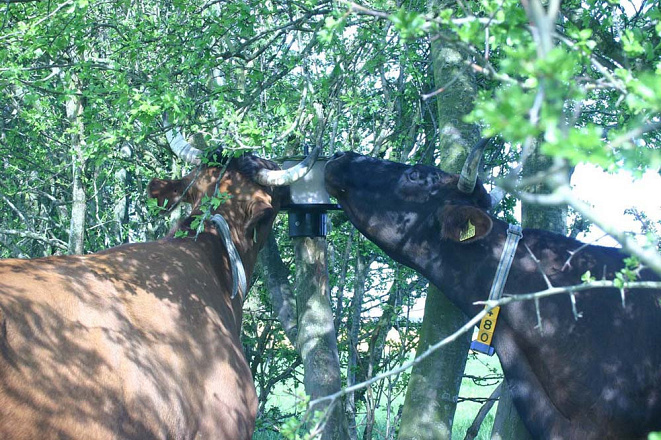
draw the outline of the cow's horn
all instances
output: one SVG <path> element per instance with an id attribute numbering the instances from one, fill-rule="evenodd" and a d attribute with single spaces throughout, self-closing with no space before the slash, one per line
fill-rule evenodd
<path id="1" fill-rule="evenodd" d="M 473 147 L 466 160 L 462 169 L 458 184 L 458 188 L 461 192 L 469 194 L 472 193 L 475 187 L 477 179 L 479 164 L 483 154 L 484 150 L 490 139 L 486 138 L 481 140 Z"/>
<path id="2" fill-rule="evenodd" d="M 168 120 L 167 115 L 165 115 L 163 119 L 163 125 L 166 130 L 166 138 L 171 149 L 174 154 L 185 162 L 196 165 L 200 165 L 200 159 L 203 153 L 203 151 L 194 147 L 185 140 L 181 133 L 172 127 Z"/>
<path id="3" fill-rule="evenodd" d="M 495 209 L 496 206 L 502 201 L 505 196 L 506 192 L 504 189 L 497 186 L 494 186 L 491 190 L 489 196 L 490 194 L 491 204 L 491 210 Z"/>
<path id="4" fill-rule="evenodd" d="M 286 186 L 303 177 L 312 167 L 316 161 L 320 153 L 320 147 L 316 146 L 313 150 L 302 162 L 291 168 L 284 170 L 270 170 L 262 169 L 255 175 L 254 180 L 258 183 L 264 186 Z"/>

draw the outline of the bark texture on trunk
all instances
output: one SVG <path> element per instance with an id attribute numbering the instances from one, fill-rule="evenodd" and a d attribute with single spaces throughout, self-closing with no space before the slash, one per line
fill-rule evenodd
<path id="1" fill-rule="evenodd" d="M 298 327 L 297 348 L 303 360 L 304 370 L 304 384 L 306 393 L 314 399 L 332 394 L 341 389 L 341 377 L 336 335 L 333 323 L 333 315 L 330 304 L 329 283 L 326 261 L 327 257 L 327 247 L 325 238 L 293 238 L 296 264 L 296 281 L 294 290 L 296 294 L 297 302 Z M 313 410 L 330 410 L 321 439 L 326 440 L 344 440 L 348 438 L 348 430 L 342 402 L 338 401 L 329 409 L 327 404 L 320 405 Z"/>
<path id="2" fill-rule="evenodd" d="M 466 362 L 470 336 L 467 334 L 458 340 L 440 350 L 417 365 L 413 368 L 406 395 L 398 439 L 417 440 L 451 439 L 453 419 L 456 408 L 458 394 Z M 417 353 L 422 353 L 431 345 L 446 337 L 466 323 L 466 317 L 435 286 L 430 285 L 424 312 L 424 316 Z"/>
<path id="3" fill-rule="evenodd" d="M 66 114 L 72 129 L 71 140 L 72 162 L 72 202 L 69 232 L 69 238 L 68 247 L 69 254 L 82 254 L 84 251 L 84 242 L 85 222 L 87 211 L 87 199 L 83 180 L 85 165 L 85 160 L 83 152 L 83 145 L 84 141 L 83 137 L 84 129 L 82 117 L 84 108 L 82 98 L 80 93 L 75 93 L 66 101 Z M 79 92 L 74 80 L 72 85 L 75 91 Z"/>
<path id="4" fill-rule="evenodd" d="M 461 338 L 446 348 L 433 354 L 423 362 L 413 367 L 405 401 L 398 439 L 403 440 L 439 440 L 450 439 L 459 390 L 471 339 L 467 336 Z M 474 75 L 464 65 L 465 55 L 447 41 L 437 39 L 431 42 L 432 67 L 435 89 L 444 89 L 436 95 L 437 107 L 438 134 L 440 139 L 439 167 L 448 172 L 459 173 L 471 147 L 477 142 L 479 135 L 477 127 L 463 122 L 462 117 L 470 112 L 477 92 Z M 427 297 L 418 350 L 420 354 L 430 345 L 453 333 L 467 321 L 465 314 L 452 304 L 438 288 L 430 285 Z M 430 0 L 429 6 L 435 9 L 440 6 L 438 0 Z"/>

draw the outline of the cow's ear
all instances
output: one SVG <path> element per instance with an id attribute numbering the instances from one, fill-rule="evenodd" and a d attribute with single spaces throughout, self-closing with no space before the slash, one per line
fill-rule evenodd
<path id="1" fill-rule="evenodd" d="M 274 208 L 270 204 L 263 201 L 256 201 L 251 204 L 248 221 L 245 232 L 247 236 L 256 241 L 262 229 L 269 230 L 276 213 Z"/>
<path id="2" fill-rule="evenodd" d="M 185 182 L 181 179 L 177 180 L 161 179 L 157 179 L 155 178 L 149 183 L 148 190 L 149 197 L 157 199 L 157 205 L 166 212 L 168 212 L 174 208 L 178 203 L 182 201 L 186 202 L 187 200 L 182 200 L 186 186 Z"/>
<path id="3" fill-rule="evenodd" d="M 485 211 L 477 207 L 465 205 L 447 205 L 440 210 L 439 219 L 441 223 L 441 234 L 442 238 L 451 240 L 461 243 L 470 243 L 483 238 L 490 233 L 493 226 L 491 218 L 487 215 Z"/>

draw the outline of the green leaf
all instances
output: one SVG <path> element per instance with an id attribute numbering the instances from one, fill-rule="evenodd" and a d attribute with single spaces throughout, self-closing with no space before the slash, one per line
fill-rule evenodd
<path id="1" fill-rule="evenodd" d="M 424 16 L 414 11 L 410 11 L 403 7 L 401 7 L 397 13 L 389 16 L 389 20 L 393 23 L 396 29 L 404 40 L 419 37 L 425 34 L 427 23 Z"/>
<path id="2" fill-rule="evenodd" d="M 645 51 L 641 43 L 641 35 L 633 30 L 627 29 L 621 36 L 623 50 L 630 56 L 637 56 L 643 54 Z"/>
<path id="3" fill-rule="evenodd" d="M 590 271 L 586 271 L 581 277 L 581 281 L 584 283 L 588 283 L 593 282 L 597 279 L 596 278 L 592 276 Z"/>
<path id="4" fill-rule="evenodd" d="M 168 210 L 167 206 L 169 201 L 166 199 L 163 207 L 158 205 L 158 200 L 154 198 L 148 198 L 146 201 L 146 205 L 150 216 L 157 216 Z"/>
<path id="5" fill-rule="evenodd" d="M 592 36 L 593 32 L 593 30 L 591 29 L 581 29 L 579 33 L 579 38 L 582 40 L 587 40 Z"/>

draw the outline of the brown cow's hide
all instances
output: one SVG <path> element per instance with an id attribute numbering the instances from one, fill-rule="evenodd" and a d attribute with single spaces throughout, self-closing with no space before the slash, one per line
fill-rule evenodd
<path id="1" fill-rule="evenodd" d="M 98 254 L 27 260 L 0 260 L 0 439 L 134 439 L 167 438 L 250 439 L 252 434 L 257 402 L 251 375 L 240 345 L 241 297 L 230 300 L 224 250 L 216 237 L 205 234 L 198 239 L 171 240 L 122 246 Z"/>

